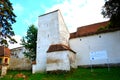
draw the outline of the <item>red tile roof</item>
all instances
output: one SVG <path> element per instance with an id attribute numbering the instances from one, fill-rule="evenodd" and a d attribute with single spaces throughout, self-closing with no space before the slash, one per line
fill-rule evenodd
<path id="1" fill-rule="evenodd" d="M 10 57 L 10 49 L 7 48 L 3 46 L 0 46 L 0 57 Z"/>
<path id="2" fill-rule="evenodd" d="M 70 33 L 70 39 L 73 38 L 84 36 L 86 36 L 100 33 L 106 32 L 113 31 L 113 29 L 109 30 L 111 29 L 108 30 L 99 32 L 98 29 L 102 27 L 105 27 L 109 22 L 110 21 L 106 21 L 104 22 L 98 23 L 85 26 L 79 27 L 76 32 L 72 33 Z M 114 28 L 114 30 L 115 30 L 115 29 Z"/>
<path id="3" fill-rule="evenodd" d="M 62 44 L 53 44 L 55 45 L 50 45 L 50 46 L 47 52 L 48 52 L 61 51 L 68 50 L 74 52 L 72 53 L 76 53 L 71 49 L 69 49 L 71 48 L 67 46 Z"/>
<path id="4" fill-rule="evenodd" d="M 80 26 L 77 30 L 77 35 L 79 36 L 88 34 L 97 32 L 97 31 L 100 27 L 104 27 L 109 23 L 107 22 L 101 22 L 103 23 L 98 23 L 94 24 L 81 27 Z"/>

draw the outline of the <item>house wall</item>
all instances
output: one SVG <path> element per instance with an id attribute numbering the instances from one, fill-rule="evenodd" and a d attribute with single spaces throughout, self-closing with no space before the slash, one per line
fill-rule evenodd
<path id="1" fill-rule="evenodd" d="M 70 39 L 69 44 L 70 42 L 70 47 L 76 52 L 77 52 L 76 56 L 77 60 L 77 65 L 84 65 L 99 64 L 114 63 L 120 63 L 120 31 L 114 31 L 116 32 L 111 32 L 99 34 L 89 36 L 81 37 Z M 99 51 L 106 51 L 107 53 L 107 55 L 108 59 L 103 58 L 94 60 L 90 60 L 90 52 L 97 52 Z"/>
<path id="2" fill-rule="evenodd" d="M 17 58 L 25 58 L 24 54 L 23 53 L 27 50 L 23 47 L 16 47 L 18 48 L 11 49 L 11 56 Z"/>

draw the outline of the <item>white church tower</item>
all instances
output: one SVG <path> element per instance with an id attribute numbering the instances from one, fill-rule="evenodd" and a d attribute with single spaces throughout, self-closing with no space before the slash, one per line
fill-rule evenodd
<path id="1" fill-rule="evenodd" d="M 50 46 L 50 45 L 55 44 L 60 44 L 68 46 L 69 34 L 69 32 L 65 24 L 62 16 L 59 10 L 57 10 L 52 12 L 39 16 L 38 23 L 39 27 L 38 28 L 37 43 L 37 53 L 36 60 L 36 64 L 33 65 L 32 69 L 32 73 L 39 72 L 44 72 L 46 71 L 47 59 L 47 52 Z"/>

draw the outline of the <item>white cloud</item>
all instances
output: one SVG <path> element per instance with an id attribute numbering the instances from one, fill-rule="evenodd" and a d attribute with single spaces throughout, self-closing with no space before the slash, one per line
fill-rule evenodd
<path id="1" fill-rule="evenodd" d="M 18 3 L 14 5 L 13 4 L 14 12 L 19 15 L 23 14 L 24 8 L 21 4 Z"/>
<path id="2" fill-rule="evenodd" d="M 10 49 L 22 46 L 21 44 L 20 46 L 22 37 L 20 35 L 16 35 L 12 37 L 18 42 L 14 44 L 10 44 L 9 42 L 9 47 Z"/>
<path id="3" fill-rule="evenodd" d="M 54 5 L 54 6 L 51 7 L 53 8 L 48 8 L 50 9 L 45 11 L 48 12 L 58 9 L 60 9 L 60 10 L 62 14 L 66 24 L 70 32 L 76 31 L 76 28 L 81 26 L 90 24 L 98 22 L 104 21 L 107 19 L 103 19 L 103 15 L 102 17 L 101 12 L 102 7 L 104 4 L 104 0 L 66 0 L 62 2 L 62 3 Z"/>

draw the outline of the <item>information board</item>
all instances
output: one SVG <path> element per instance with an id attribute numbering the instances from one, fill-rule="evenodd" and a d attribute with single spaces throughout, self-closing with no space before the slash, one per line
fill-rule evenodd
<path id="1" fill-rule="evenodd" d="M 95 60 L 104 59 L 108 59 L 107 54 L 108 53 L 104 50 L 105 51 L 102 51 L 90 52 L 90 60 Z"/>

